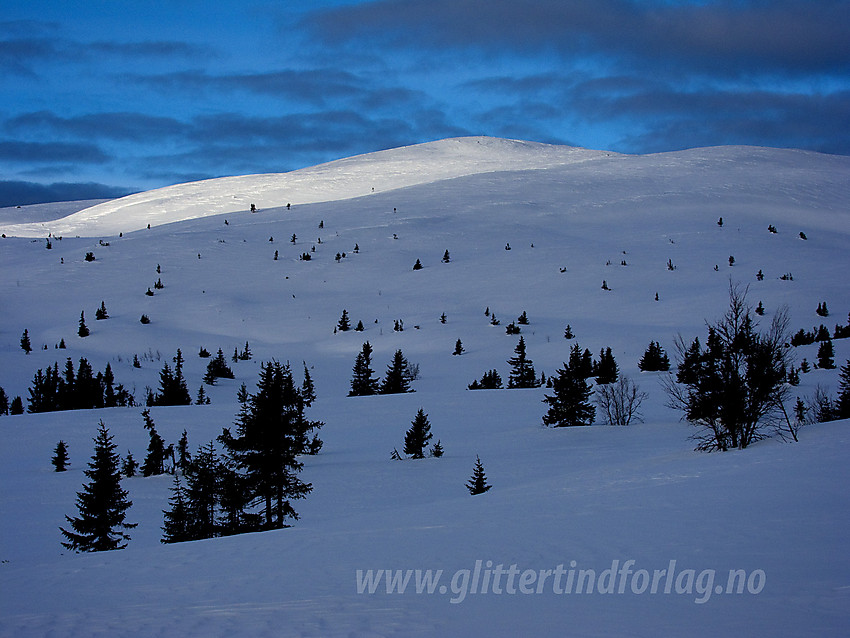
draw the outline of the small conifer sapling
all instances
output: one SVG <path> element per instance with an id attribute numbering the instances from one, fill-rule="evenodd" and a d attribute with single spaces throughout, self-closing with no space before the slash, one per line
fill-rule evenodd
<path id="1" fill-rule="evenodd" d="M 62 440 L 60 440 L 55 449 L 53 458 L 51 460 L 56 472 L 61 472 L 66 471 L 69 461 L 66 443 Z"/>
<path id="2" fill-rule="evenodd" d="M 466 486 L 471 495 L 478 495 L 487 492 L 492 486 L 487 483 L 483 465 L 477 455 L 473 473 L 470 479 L 466 484 Z"/>

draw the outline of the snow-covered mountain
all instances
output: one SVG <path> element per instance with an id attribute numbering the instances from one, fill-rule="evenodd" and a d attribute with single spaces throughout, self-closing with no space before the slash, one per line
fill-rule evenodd
<path id="1" fill-rule="evenodd" d="M 458 138 L 355 157 L 284 174 L 231 177 L 173 186 L 89 206 L 0 209 L 0 300 L 0 388 L 25 400 L 35 370 L 85 357 L 100 371 L 109 362 L 117 379 L 143 400 L 145 386 L 157 388 L 160 369 L 181 347 L 191 391 L 197 392 L 206 364 L 198 349 L 231 353 L 248 342 L 255 358 L 233 364 L 237 379 L 205 388 L 212 405 L 152 409 L 158 430 L 171 443 L 186 429 L 193 450 L 233 423 L 239 384 L 255 385 L 260 362 L 275 358 L 309 365 L 319 397 L 309 416 L 325 421 L 322 454 L 304 460 L 314 494 L 296 506 L 302 519 L 286 530 L 169 546 L 159 544 L 171 477 L 130 478 L 132 541 L 123 552 L 75 556 L 63 552 L 58 528 L 74 510 L 99 419 L 105 421 L 121 450 L 142 459 L 148 442 L 138 407 L 1 417 L 0 476 L 0 635 L 475 635 L 840 635 L 850 628 L 848 588 L 847 422 L 813 425 L 802 430 L 800 444 L 766 441 L 742 452 L 706 455 L 692 451 L 691 430 L 669 407 L 656 375 L 638 372 L 637 362 L 652 339 L 671 352 L 675 335 L 704 338 L 704 322 L 724 313 L 730 280 L 749 286 L 749 300 L 772 314 L 787 305 L 794 329 L 847 323 L 850 309 L 850 157 L 742 146 L 636 156 L 489 138 Z M 494 367 L 505 379 L 517 339 L 504 331 L 525 310 L 531 322 L 521 332 L 538 373 L 554 374 L 575 342 L 595 353 L 610 346 L 621 369 L 647 392 L 641 425 L 563 430 L 542 428 L 544 390 L 467 391 L 467 385 Z M 603 573 L 616 560 L 652 574 L 676 561 L 686 591 L 688 571 L 716 570 L 721 593 L 681 593 L 632 593 L 554 594 L 551 573 L 535 593 L 455 595 L 468 568 L 533 570 L 536 584 L 559 565 Z M 421 368 L 412 395 L 346 398 L 354 357 L 368 339 L 380 375 L 397 348 Z M 357 592 L 357 569 L 444 569 L 445 593 Z M 389 459 L 421 406 L 447 453 L 442 459 L 397 462 Z M 762 571 L 766 579 L 759 593 L 725 594 L 728 570 Z M 812 370 L 793 393 L 803 398 L 837 389 L 836 370 Z M 473 499 L 463 487 L 479 455 L 494 489 Z M 70 446 L 71 471 L 54 474 L 49 457 L 60 438 Z M 333 330 L 344 308 L 364 332 Z M 850 357 L 848 340 L 835 340 L 837 364 Z M 794 349 L 798 360 L 817 358 L 814 344 Z M 25 328 L 35 349 L 27 356 L 18 345 Z M 76 336 L 81 311 L 93 334 Z M 827 319 L 814 314 L 821 301 L 832 311 Z M 102 301 L 111 318 L 94 320 Z M 458 338 L 466 352 L 451 356 Z M 568 323 L 577 339 L 563 338 Z"/>

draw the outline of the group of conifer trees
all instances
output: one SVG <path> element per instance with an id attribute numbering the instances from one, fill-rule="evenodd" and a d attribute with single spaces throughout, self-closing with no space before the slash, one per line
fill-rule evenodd
<path id="1" fill-rule="evenodd" d="M 239 395 L 240 407 L 234 431 L 226 427 L 217 439 L 224 451 L 219 455 L 213 440 L 201 447 L 186 465 L 182 479 L 176 475 L 170 502 L 170 509 L 164 512 L 163 541 L 167 543 L 285 527 L 299 517 L 291 502 L 305 497 L 312 489 L 311 485 L 302 481 L 298 475 L 303 466 L 300 455 L 319 453 L 322 443 L 317 434 L 309 435 L 324 424 L 306 418 L 305 409 L 310 401 L 295 383 L 289 365 L 273 361 L 262 365 L 256 393 Z"/>
<path id="2" fill-rule="evenodd" d="M 395 352 L 391 362 L 388 366 L 384 379 L 380 380 L 374 376 L 375 372 L 372 368 L 372 346 L 367 340 L 356 357 L 351 382 L 351 388 L 347 396 L 366 396 L 380 394 L 392 394 L 412 392 L 410 384 L 416 377 L 416 366 L 410 364 L 400 349 Z"/>
<path id="3" fill-rule="evenodd" d="M 305 399 L 304 390 L 296 386 L 289 365 L 273 361 L 262 364 L 256 393 L 240 393 L 235 431 L 225 427 L 218 439 L 222 452 L 212 440 L 190 455 L 186 430 L 178 445 L 179 459 L 174 459 L 173 446 L 165 447 L 148 410 L 142 413 L 151 441 L 141 470 L 144 477 L 173 471 L 175 476 L 168 509 L 163 511 L 164 517 L 162 542 L 169 543 L 285 527 L 298 518 L 293 502 L 309 494 L 313 486 L 300 479 L 301 455 L 317 453 L 323 445 L 315 431 L 324 424 L 306 418 L 305 409 L 314 396 Z M 126 513 L 132 504 L 120 483 L 122 471 L 126 477 L 135 474 L 135 464 L 129 454 L 122 467 L 111 436 L 101 420 L 95 442 L 95 451 L 85 475 L 90 480 L 77 495 L 78 517 L 66 517 L 69 529 L 61 528 L 66 548 L 76 551 L 99 551 L 123 548 L 130 537 L 125 530 L 136 526 L 125 521 Z M 67 463 L 67 448 L 61 440 L 53 461 L 57 471 L 64 470 Z M 165 466 L 169 456 L 173 462 L 169 469 Z"/>
<path id="4" fill-rule="evenodd" d="M 58 367 L 58 362 L 44 370 L 38 369 L 34 376 L 29 391 L 28 404 L 28 412 L 33 413 L 78 409 L 88 409 L 134 405 L 134 397 L 122 384 L 117 385 L 109 362 L 104 371 L 95 373 L 86 358 L 81 358 L 75 371 L 73 361 L 68 357 L 61 373 Z"/>

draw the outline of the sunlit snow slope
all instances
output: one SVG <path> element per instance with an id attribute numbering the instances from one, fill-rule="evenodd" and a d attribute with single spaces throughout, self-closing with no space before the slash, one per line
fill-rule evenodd
<path id="1" fill-rule="evenodd" d="M 10 236 L 43 237 L 50 233 L 54 235 L 104 236 L 137 230 L 141 228 L 213 215 L 249 210 L 252 203 L 259 209 L 346 199 L 368 194 L 474 174 L 511 170 L 548 168 L 612 155 L 607 153 L 570 147 L 484 137 L 449 139 L 358 156 L 286 173 L 235 176 L 176 185 L 131 195 L 91 207 L 63 218 L 47 222 L 0 225 L 0 231 Z"/>

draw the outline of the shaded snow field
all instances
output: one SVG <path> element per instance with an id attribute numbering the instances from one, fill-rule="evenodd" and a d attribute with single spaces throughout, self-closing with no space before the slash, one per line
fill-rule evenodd
<path id="1" fill-rule="evenodd" d="M 206 388 L 213 405 L 151 409 L 159 433 L 173 444 L 185 427 L 194 450 L 234 423 L 238 384 L 254 387 L 261 360 L 290 360 L 297 379 L 306 360 L 320 396 L 308 416 L 325 421 L 322 453 L 305 459 L 304 478 L 315 486 L 291 529 L 167 546 L 159 542 L 172 477 L 129 478 L 131 542 L 124 551 L 77 556 L 63 551 L 58 527 L 72 514 L 99 419 L 107 424 L 121 452 L 143 459 L 148 442 L 138 408 L 0 417 L 0 636 L 591 636 L 844 635 L 850 632 L 850 558 L 847 421 L 806 426 L 796 444 L 767 439 L 742 452 L 694 453 L 690 427 L 668 408 L 656 374 L 638 373 L 637 362 L 651 339 L 671 354 L 675 334 L 704 339 L 704 322 L 723 314 L 730 279 L 750 286 L 749 299 L 772 313 L 787 304 L 794 330 L 846 322 L 850 303 L 850 158 L 774 149 L 729 146 L 637 157 L 487 138 L 462 138 L 372 154 L 279 175 L 227 178 L 165 188 L 95 205 L 0 211 L 0 300 L 0 384 L 10 396 L 24 396 L 36 369 L 84 356 L 100 371 L 109 361 L 117 379 L 143 400 L 145 386 L 157 388 L 159 370 L 181 347 L 191 392 L 197 392 L 206 364 L 198 349 L 233 351 L 248 341 L 255 359 L 232 364 L 237 378 Z M 538 373 L 554 374 L 568 355 L 567 322 L 583 349 L 611 347 L 621 370 L 650 395 L 643 405 L 644 424 L 560 430 L 542 428 L 544 390 L 467 391 L 465 386 L 493 367 L 506 379 L 517 338 L 503 331 L 525 309 L 531 322 L 522 332 Z M 422 370 L 412 395 L 346 398 L 354 357 L 367 338 L 374 345 L 373 365 L 381 375 L 398 347 Z M 446 451 L 445 458 L 400 462 L 389 459 L 420 406 Z M 370 594 L 362 579 L 371 570 L 413 570 L 404 594 L 380 580 Z M 818 385 L 835 395 L 837 371 L 813 370 L 791 394 L 810 397 Z M 473 498 L 464 489 L 479 454 L 493 489 Z M 669 570 L 674 560 L 676 581 L 643 590 L 638 572 Z M 72 465 L 67 473 L 53 473 L 50 458 L 59 439 L 67 441 Z M 443 570 L 431 593 L 416 593 L 416 570 Z M 333 334 L 343 307 L 366 331 Z M 751 579 L 740 594 L 725 590 L 730 569 Z M 584 590 L 563 594 L 570 570 L 583 570 Z M 836 364 L 850 359 L 848 340 L 836 340 Z M 816 361 L 815 345 L 795 349 L 797 360 Z M 85 311 L 91 337 L 75 336 L 80 312 Z M 36 350 L 25 356 L 18 343 L 25 327 Z M 165 287 L 150 298 L 143 293 L 160 277 Z M 628 561 L 634 561 L 608 594 L 610 581 Z M 814 313 L 823 300 L 833 313 L 824 319 Z M 93 319 L 102 299 L 111 319 Z M 488 307 L 502 322 L 495 328 L 483 312 Z M 451 356 L 459 337 L 467 352 Z"/>

